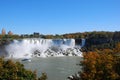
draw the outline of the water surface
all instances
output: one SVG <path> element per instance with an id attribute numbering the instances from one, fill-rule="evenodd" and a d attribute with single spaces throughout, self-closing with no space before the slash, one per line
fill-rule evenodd
<path id="1" fill-rule="evenodd" d="M 47 58 L 34 58 L 30 59 L 33 61 L 29 62 L 22 62 L 25 66 L 25 68 L 35 70 L 37 70 L 37 73 L 39 77 L 41 74 L 41 72 L 46 72 L 48 77 L 48 79 L 46 80 L 67 80 L 67 77 L 71 75 L 73 75 L 79 71 L 80 71 L 81 67 L 75 64 L 79 64 L 81 59 L 81 57 L 49 57 Z"/>

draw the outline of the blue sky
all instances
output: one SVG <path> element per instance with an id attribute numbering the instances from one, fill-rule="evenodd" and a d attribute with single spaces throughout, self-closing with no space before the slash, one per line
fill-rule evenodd
<path id="1" fill-rule="evenodd" d="M 120 31 L 120 0 L 0 0 L 0 29 L 5 28 L 7 32 L 8 31 L 10 30 L 14 32 L 12 33 L 19 34 L 31 34 L 34 32 L 38 32 L 44 34 L 57 34 L 72 33 L 76 32 L 95 31 Z"/>

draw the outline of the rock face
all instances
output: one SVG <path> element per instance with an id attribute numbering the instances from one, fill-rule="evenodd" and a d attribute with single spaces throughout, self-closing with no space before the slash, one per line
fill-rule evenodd
<path id="1" fill-rule="evenodd" d="M 46 57 L 55 56 L 53 57 L 62 56 L 82 56 L 82 52 L 80 51 L 81 47 L 82 46 L 76 46 L 75 43 L 75 39 L 47 39 L 35 38 L 30 38 L 32 39 L 15 40 L 9 44 L 6 48 L 6 50 L 9 56 L 7 57 L 20 58 L 24 58 L 29 57 L 27 58 L 34 57 Z M 82 45 L 85 44 L 85 41 L 81 41 L 84 42 Z"/>

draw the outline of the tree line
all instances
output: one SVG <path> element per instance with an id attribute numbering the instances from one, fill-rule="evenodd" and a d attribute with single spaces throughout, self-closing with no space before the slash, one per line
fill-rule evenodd
<path id="1" fill-rule="evenodd" d="M 0 38 L 0 39 L 3 38 L 13 38 L 15 39 L 18 38 L 16 39 L 21 38 L 43 38 L 47 39 L 60 38 L 60 39 L 65 38 L 69 38 L 70 39 L 71 38 L 76 39 L 80 38 L 91 39 L 97 39 L 95 38 L 99 39 L 97 38 L 106 39 L 104 38 L 110 39 L 119 40 L 120 38 L 119 34 L 120 36 L 120 31 L 113 32 L 103 31 L 94 31 L 92 32 L 85 32 L 81 33 L 81 32 L 76 33 L 72 33 L 62 34 L 61 35 L 57 34 L 54 35 L 50 34 L 46 35 L 42 34 L 35 33 L 37 34 L 33 33 L 35 34 L 31 34 L 17 35 L 18 34 L 9 35 L 5 34 L 7 35 L 2 35 L 1 33 Z"/>

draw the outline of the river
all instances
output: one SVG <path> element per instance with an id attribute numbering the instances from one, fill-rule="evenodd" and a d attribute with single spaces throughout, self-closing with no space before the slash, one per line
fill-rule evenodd
<path id="1" fill-rule="evenodd" d="M 47 74 L 48 79 L 46 80 L 67 80 L 67 77 L 71 75 L 73 75 L 82 69 L 81 68 L 81 67 L 75 64 L 79 64 L 82 59 L 81 57 L 77 57 L 71 56 L 72 57 L 68 56 L 70 57 L 56 57 L 40 58 L 33 58 L 32 57 L 31 62 L 27 62 L 21 61 L 21 63 L 23 63 L 26 69 L 30 69 L 34 71 L 35 70 L 37 70 L 37 75 L 39 76 L 41 75 L 41 71 L 42 72 L 48 73 Z"/>

